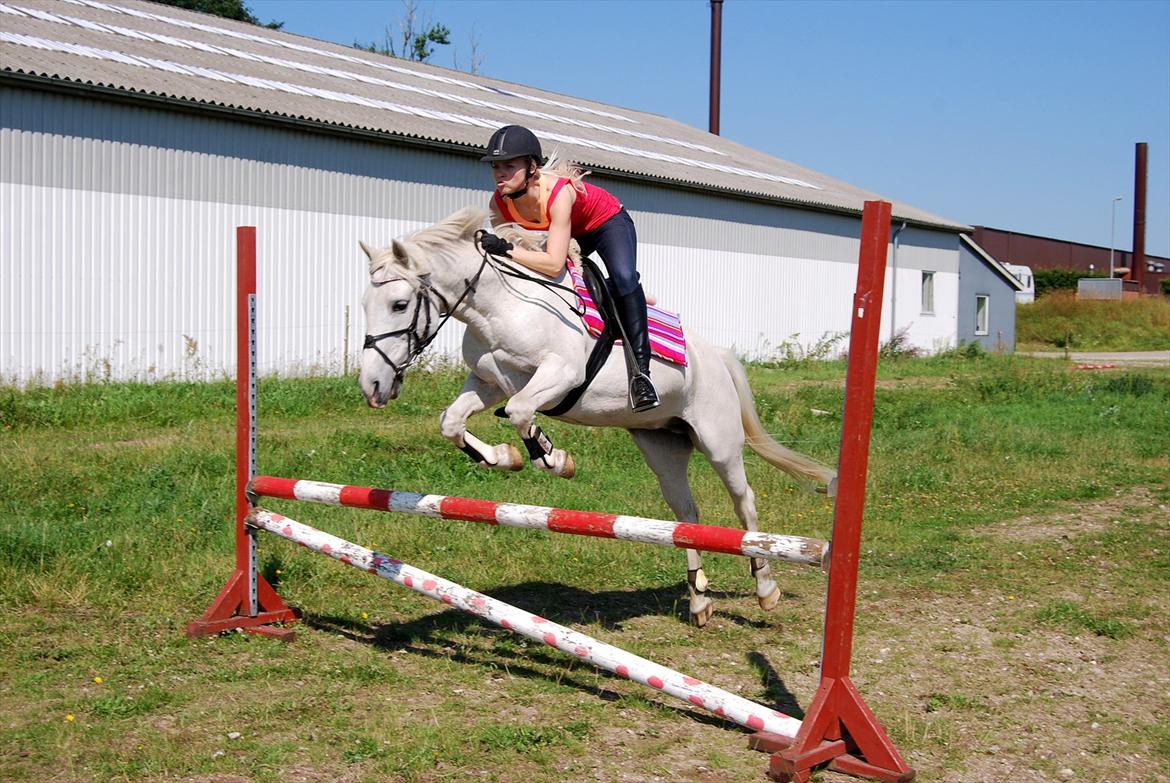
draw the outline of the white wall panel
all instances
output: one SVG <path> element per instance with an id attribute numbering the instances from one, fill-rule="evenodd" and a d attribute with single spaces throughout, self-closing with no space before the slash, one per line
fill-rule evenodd
<path id="1" fill-rule="evenodd" d="M 20 230 L 4 232 L 0 248 L 8 282 L 0 297 L 0 375 L 7 382 L 50 382 L 60 379 L 209 379 L 234 374 L 234 228 L 240 224 L 258 227 L 260 367 L 264 373 L 339 372 L 346 364 L 346 306 L 349 310 L 349 368 L 355 367 L 364 327 L 359 301 L 365 284 L 365 263 L 356 240 L 380 244 L 426 224 L 418 221 L 64 189 L 0 184 L 5 223 Z M 646 243 L 640 246 L 640 266 L 646 287 L 665 307 L 681 312 L 685 327 L 748 358 L 774 358 L 789 350 L 807 351 L 826 337 L 848 331 L 857 264 Z M 935 315 L 920 313 L 920 269 L 898 269 L 896 328 L 906 329 L 911 344 L 932 351 L 954 344 L 958 274 L 935 272 Z M 431 350 L 457 360 L 462 327 L 452 321 Z M 890 335 L 891 285 L 887 278 L 882 340 Z"/>
<path id="2" fill-rule="evenodd" d="M 360 307 L 366 268 L 357 240 L 380 245 L 469 204 L 486 204 L 491 178 L 478 160 L 434 151 L 4 87 L 4 123 L 0 134 L 0 382 L 112 379 L 216 378 L 234 375 L 235 226 L 258 226 L 260 366 L 262 373 L 340 372 L 347 335 L 352 371 L 365 327 Z M 639 230 L 639 264 L 647 289 L 697 333 L 753 359 L 781 355 L 786 344 L 805 351 L 828 335 L 849 329 L 860 225 L 858 218 L 595 177 L 629 206 Z M 882 336 L 905 327 L 912 344 L 931 350 L 953 344 L 956 331 L 958 237 L 913 227 L 900 236 L 895 293 L 889 279 Z M 936 271 L 935 316 L 920 313 L 919 281 L 922 269 Z M 451 321 L 431 351 L 457 359 L 463 327 Z"/>
<path id="3" fill-rule="evenodd" d="M 806 351 L 827 336 L 849 330 L 851 302 L 856 281 L 856 264 L 645 244 L 638 249 L 645 287 L 658 298 L 662 306 L 681 313 L 685 328 L 718 345 L 731 347 L 741 356 L 753 359 L 779 357 L 787 350 Z M 841 341 L 839 351 L 848 347 Z"/>
<path id="4" fill-rule="evenodd" d="M 3 232 L 0 248 L 7 283 L 0 291 L 0 376 L 6 382 L 117 379 L 212 379 L 235 374 L 235 226 L 257 226 L 259 366 L 263 373 L 297 374 L 340 371 L 344 364 L 346 306 L 350 311 L 349 335 L 350 367 L 361 346 L 364 325 L 360 305 L 367 267 L 356 240 L 380 241 L 422 227 L 420 222 L 165 199 L 161 198 L 0 184 L 3 221 L 22 230 Z M 435 343 L 440 351 L 454 352 L 461 338 L 461 326 L 453 321 Z"/>

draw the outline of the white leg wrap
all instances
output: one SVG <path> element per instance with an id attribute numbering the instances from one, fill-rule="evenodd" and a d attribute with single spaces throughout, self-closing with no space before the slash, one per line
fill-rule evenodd
<path id="1" fill-rule="evenodd" d="M 499 459 L 496 448 L 489 446 L 470 432 L 465 430 L 464 435 L 464 440 L 465 444 L 475 450 L 483 460 L 479 463 L 492 467 L 497 466 Z"/>
<path id="2" fill-rule="evenodd" d="M 510 444 L 502 443 L 495 446 L 489 446 L 469 432 L 464 432 L 465 446 L 463 450 L 482 467 L 503 470 L 516 471 L 522 469 L 524 462 L 518 450 Z M 469 449 L 477 453 L 471 455 Z"/>

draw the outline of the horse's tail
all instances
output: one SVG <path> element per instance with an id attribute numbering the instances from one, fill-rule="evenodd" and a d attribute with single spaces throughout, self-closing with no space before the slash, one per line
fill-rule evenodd
<path id="1" fill-rule="evenodd" d="M 731 351 L 723 349 L 719 354 L 733 381 L 740 404 L 741 419 L 746 437 L 746 445 L 768 462 L 791 476 L 804 486 L 835 496 L 837 482 L 836 471 L 775 441 L 764 429 L 757 412 L 754 400 L 744 368 Z"/>

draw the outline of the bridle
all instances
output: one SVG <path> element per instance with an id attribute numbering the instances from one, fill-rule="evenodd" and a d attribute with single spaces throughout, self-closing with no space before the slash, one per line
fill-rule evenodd
<path id="1" fill-rule="evenodd" d="M 416 306 L 411 322 L 407 327 L 375 335 L 365 334 L 363 349 L 374 349 L 395 374 L 395 380 L 400 381 L 411 364 L 426 350 L 442 328 L 470 293 L 474 292 L 488 261 L 488 255 L 481 250 L 483 260 L 475 275 L 465 282 L 466 287 L 453 306 L 449 306 L 445 297 L 431 285 L 429 274 L 419 278 L 420 284 L 415 296 Z M 399 336 L 407 334 L 407 358 L 400 367 L 376 344 L 381 340 Z M 433 309 L 441 319 L 436 327 L 431 331 Z M 370 284 L 376 287 L 404 278 L 398 277 Z M 420 333 L 419 327 L 420 315 L 426 316 Z M 433 297 L 439 300 L 439 306 L 433 301 Z M 477 234 L 476 246 L 479 247 Z"/>
<path id="2" fill-rule="evenodd" d="M 410 325 L 404 328 L 375 335 L 365 334 L 363 349 L 373 349 L 388 364 L 395 374 L 395 380 L 401 379 L 408 367 L 422 352 L 433 339 L 438 330 L 428 335 L 432 321 L 432 308 L 436 309 L 432 301 L 431 294 L 443 298 L 430 284 L 429 280 L 422 279 L 415 296 L 416 306 Z M 380 340 L 399 336 L 407 334 L 407 360 L 399 367 L 377 344 Z M 390 279 L 372 284 L 375 288 L 403 278 L 399 277 Z M 425 313 L 425 318 L 422 333 L 418 331 L 420 316 Z"/>
<path id="3" fill-rule="evenodd" d="M 505 275 L 531 281 L 551 289 L 562 289 L 579 298 L 573 289 L 528 275 L 496 258 L 483 249 L 480 240 L 485 231 L 481 229 L 475 233 L 474 243 L 482 258 L 481 264 L 475 274 L 465 282 L 465 288 L 453 306 L 449 306 L 445 297 L 431 285 L 429 274 L 419 278 L 420 284 L 415 296 L 415 309 L 411 322 L 407 327 L 375 335 L 365 334 L 363 349 L 373 349 L 394 372 L 396 381 L 400 381 L 409 367 L 435 339 L 442 328 L 470 293 L 474 292 L 486 267 L 491 264 L 495 270 Z M 381 340 L 403 335 L 407 335 L 407 358 L 400 367 L 376 344 Z M 375 288 L 405 278 L 397 277 L 371 283 Z M 431 332 L 432 309 L 442 318 Z M 419 326 L 420 316 L 425 318 L 420 332 Z M 436 305 L 432 298 L 437 298 L 441 306 Z"/>

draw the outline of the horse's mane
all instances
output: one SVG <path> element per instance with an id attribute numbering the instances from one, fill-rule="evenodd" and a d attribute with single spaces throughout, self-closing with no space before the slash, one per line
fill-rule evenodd
<path id="1" fill-rule="evenodd" d="M 436 258 L 443 259 L 456 250 L 464 240 L 470 240 L 474 232 L 485 225 L 488 217 L 488 211 L 479 207 L 469 206 L 461 209 L 434 225 L 419 230 L 395 242 L 394 247 L 418 260 L 422 265 L 412 270 L 415 275 L 429 272 L 430 260 Z M 535 250 L 542 250 L 547 242 L 547 232 L 528 230 L 512 222 L 493 228 L 496 234 L 518 246 Z M 370 254 L 370 269 L 372 275 L 394 260 L 398 251 L 387 249 L 382 251 L 366 250 Z M 570 258 L 577 263 L 580 259 L 579 245 L 571 239 L 569 247 Z M 412 247 L 421 253 L 412 252 Z"/>
<path id="2" fill-rule="evenodd" d="M 378 250 L 366 249 L 370 259 L 370 271 L 373 275 L 390 263 L 402 268 L 402 272 L 415 275 L 426 274 L 430 272 L 430 260 L 435 257 L 443 259 L 459 248 L 461 240 L 470 240 L 472 234 L 486 223 L 488 212 L 482 208 L 469 206 L 461 209 L 435 224 L 393 241 L 392 247 Z M 413 263 L 406 261 L 413 258 Z"/>
<path id="3" fill-rule="evenodd" d="M 515 223 L 505 223 L 496 227 L 494 231 L 497 235 L 517 246 L 532 250 L 543 250 L 546 246 L 548 235 L 546 231 L 529 230 Z M 574 240 L 570 240 L 569 249 L 569 256 L 575 262 L 579 262 L 581 257 L 578 243 Z"/>
<path id="4" fill-rule="evenodd" d="M 409 235 L 409 241 L 431 248 L 440 248 L 466 238 L 484 225 L 488 215 L 487 210 L 472 205 L 459 210 L 438 223 Z"/>
<path id="5" fill-rule="evenodd" d="M 441 251 L 446 247 L 467 238 L 484 225 L 488 215 L 488 211 L 472 205 L 459 210 L 435 225 L 420 230 L 409 236 L 409 241 L 434 251 Z M 492 230 L 506 240 L 526 249 L 543 250 L 547 242 L 547 232 L 526 229 L 515 223 L 505 223 Z M 579 247 L 576 242 L 571 240 L 569 250 L 571 258 L 576 262 L 580 259 Z"/>

